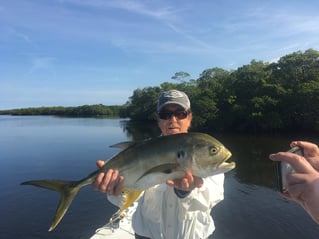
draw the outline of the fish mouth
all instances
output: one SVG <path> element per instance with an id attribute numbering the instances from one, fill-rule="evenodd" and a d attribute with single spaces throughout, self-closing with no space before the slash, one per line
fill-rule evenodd
<path id="1" fill-rule="evenodd" d="M 227 163 L 228 162 L 223 162 L 217 166 L 219 167 L 217 168 L 230 169 L 228 170 L 235 168 L 236 164 L 235 162 L 231 162 Z"/>
<path id="2" fill-rule="evenodd" d="M 231 169 L 235 168 L 235 164 L 236 166 L 235 162 L 227 162 L 227 161 L 232 155 L 230 151 L 228 151 L 225 147 L 226 153 L 226 154 L 224 158 L 217 166 L 217 168 L 220 168 Z"/>

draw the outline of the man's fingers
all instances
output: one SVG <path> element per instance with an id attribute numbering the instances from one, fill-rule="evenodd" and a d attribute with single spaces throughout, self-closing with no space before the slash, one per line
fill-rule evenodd
<path id="1" fill-rule="evenodd" d="M 194 181 L 195 185 L 197 188 L 201 188 L 203 186 L 203 182 L 204 183 L 202 178 L 198 177 L 194 177 Z"/>
<path id="2" fill-rule="evenodd" d="M 96 190 L 100 190 L 104 192 L 106 191 L 107 187 L 107 185 L 103 184 L 102 184 L 105 174 L 106 173 L 100 173 L 97 177 L 94 183 L 93 184 L 93 188 Z"/>
<path id="3" fill-rule="evenodd" d="M 191 186 L 189 185 L 194 185 L 194 177 L 190 171 L 186 171 L 185 173 L 185 177 L 187 180 L 187 184 L 189 188 Z"/>
<path id="4" fill-rule="evenodd" d="M 298 146 L 302 148 L 306 151 L 312 152 L 313 153 L 317 153 L 317 154 L 319 153 L 319 149 L 317 145 L 310 142 L 304 141 L 294 141 L 290 143 L 291 147 Z"/>
<path id="5" fill-rule="evenodd" d="M 119 195 L 122 193 L 123 184 L 124 182 L 124 178 L 123 176 L 119 176 L 118 180 L 118 184 L 116 186 L 114 190 L 114 195 L 118 196 Z"/>
<path id="6" fill-rule="evenodd" d="M 280 152 L 278 153 L 269 155 L 269 158 L 274 161 L 280 161 L 285 162 L 290 164 L 296 172 L 301 173 L 310 173 L 314 172 L 314 169 L 310 163 L 303 157 L 299 155 L 289 152 Z"/>
<path id="7" fill-rule="evenodd" d="M 294 141 L 290 143 L 292 147 L 297 146 L 303 148 L 304 156 L 309 163 L 318 171 L 319 171 L 319 150 L 318 145 L 314 144 L 310 142 L 304 141 Z"/>
<path id="8" fill-rule="evenodd" d="M 169 186 L 175 187 L 177 189 L 185 191 L 190 191 L 197 187 L 198 188 L 202 187 L 203 183 L 203 179 L 195 176 L 189 171 L 186 171 L 185 173 L 185 177 L 181 178 L 182 179 L 168 180 L 167 179 L 166 184 Z"/>
<path id="9" fill-rule="evenodd" d="M 112 170 L 112 172 L 109 176 L 109 182 L 107 190 L 109 194 L 113 195 L 115 190 L 115 186 L 118 184 L 119 176 L 119 171 L 117 170 Z M 109 171 L 111 171 L 110 169 Z"/>
<path id="10" fill-rule="evenodd" d="M 190 183 L 188 179 L 189 178 L 183 178 L 181 182 L 182 190 L 189 191 Z"/>
<path id="11" fill-rule="evenodd" d="M 94 188 L 104 192 L 108 191 L 112 192 L 114 186 L 110 187 L 111 178 L 113 177 L 113 172 L 115 172 L 111 169 L 104 173 L 100 173 L 96 179 L 93 185 Z"/>

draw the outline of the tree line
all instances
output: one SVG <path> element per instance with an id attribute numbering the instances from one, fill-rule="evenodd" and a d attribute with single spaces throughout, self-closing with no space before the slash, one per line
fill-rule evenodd
<path id="1" fill-rule="evenodd" d="M 82 117 L 118 117 L 120 114 L 120 112 L 124 107 L 115 105 L 113 106 L 107 106 L 100 104 L 94 105 L 87 105 L 72 107 L 65 107 L 61 106 L 51 107 L 46 107 L 26 108 L 7 110 L 0 110 L 0 114 L 5 115 L 5 114 L 14 115 L 54 115 L 59 116 Z"/>
<path id="2" fill-rule="evenodd" d="M 177 82 L 165 82 L 158 86 L 147 87 L 134 90 L 133 94 L 123 106 L 108 106 L 100 105 L 73 107 L 46 107 L 14 110 L 0 113 L 56 115 L 85 116 L 110 116 L 129 117 L 132 121 L 141 120 L 154 120 L 154 114 L 158 97 L 161 92 L 172 89 L 176 89 L 186 92 L 191 100 L 193 116 L 193 128 L 201 128 L 212 129 L 216 131 L 256 131 L 291 130 L 304 130 L 319 131 L 319 51 L 310 48 L 304 52 L 299 51 L 282 57 L 276 62 L 271 63 L 253 60 L 249 64 L 241 66 L 235 70 L 227 70 L 216 67 L 203 70 L 198 79 L 194 79 L 186 72 L 177 72 L 172 78 Z"/>
<path id="3" fill-rule="evenodd" d="M 156 108 L 156 101 L 160 93 L 173 88 L 184 91 L 189 95 L 192 105 L 193 119 L 193 127 L 227 131 L 246 131 L 303 130 L 319 131 L 319 51 L 309 49 L 304 52 L 299 51 L 282 57 L 277 62 L 271 63 L 253 60 L 248 65 L 244 65 L 235 70 L 225 70 L 217 67 L 204 70 L 196 80 L 192 79 L 187 72 L 177 72 L 172 78 L 178 80 L 178 83 L 164 83 L 159 86 L 135 90 L 126 106 L 127 116 L 133 120 L 153 119 L 153 113 Z"/>

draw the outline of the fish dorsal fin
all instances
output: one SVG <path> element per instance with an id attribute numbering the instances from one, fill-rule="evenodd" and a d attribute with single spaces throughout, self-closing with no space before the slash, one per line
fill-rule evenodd
<path id="1" fill-rule="evenodd" d="M 123 194 L 124 192 L 125 198 L 124 196 L 124 201 L 119 210 L 114 214 L 112 216 L 109 222 L 110 223 L 111 223 L 121 218 L 124 211 L 136 201 L 143 191 L 141 190 L 124 189 Z"/>
<path id="2" fill-rule="evenodd" d="M 152 139 L 143 139 L 145 140 L 135 141 L 130 141 L 122 142 L 115 144 L 111 145 L 110 148 L 115 148 L 124 149 L 122 150 L 129 148 L 129 147 L 133 147 L 134 145 L 146 143 Z"/>
<path id="3" fill-rule="evenodd" d="M 132 147 L 132 146 L 137 144 L 137 142 L 129 141 L 125 142 L 121 142 L 110 146 L 112 148 L 118 148 L 123 149 L 123 150 L 127 148 Z"/>
<path id="4" fill-rule="evenodd" d="M 119 148 L 123 150 L 136 145 L 146 143 L 151 139 L 144 139 L 146 140 L 134 141 L 129 141 L 117 143 L 113 145 L 109 146 L 112 148 Z"/>

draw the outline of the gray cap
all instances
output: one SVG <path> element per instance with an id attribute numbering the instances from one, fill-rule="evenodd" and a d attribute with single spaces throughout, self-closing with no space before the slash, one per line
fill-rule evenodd
<path id="1" fill-rule="evenodd" d="M 182 107 L 183 109 L 188 110 L 190 109 L 190 101 L 187 95 L 183 92 L 176 90 L 169 90 L 171 91 L 164 92 L 161 94 L 158 100 L 157 108 L 157 112 L 158 112 L 165 106 L 169 104 L 176 104 Z"/>

